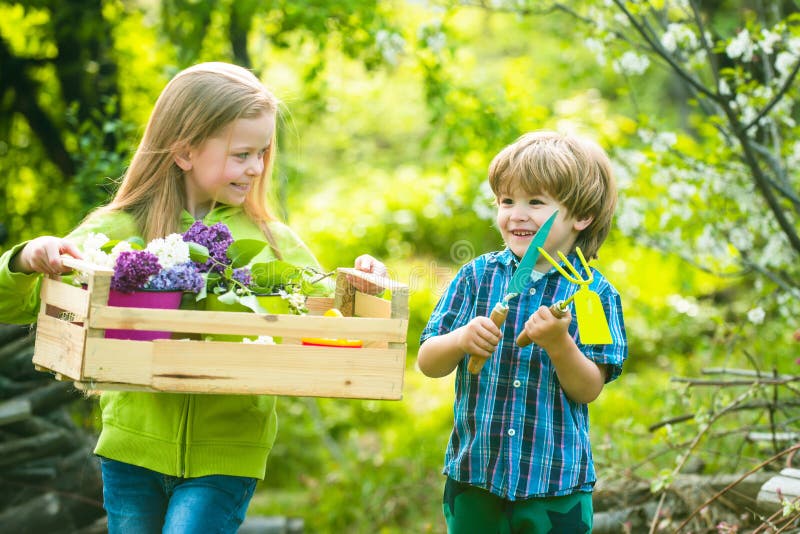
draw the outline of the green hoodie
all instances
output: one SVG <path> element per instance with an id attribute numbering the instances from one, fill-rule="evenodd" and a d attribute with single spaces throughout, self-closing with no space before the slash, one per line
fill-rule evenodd
<path id="1" fill-rule="evenodd" d="M 188 478 L 216 474 L 264 478 L 267 459 L 274 442 L 277 428 L 276 400 L 274 396 L 181 394 L 128 392 L 106 392 L 101 395 L 102 429 L 95 451 L 98 455 L 147 468 L 168 475 Z M 0 256 L 0 322 L 19 323 L 34 323 L 38 312 L 41 274 L 12 273 L 9 269 L 10 260 L 26 243 L 21 243 Z M 90 232 L 105 234 L 112 239 L 123 239 L 140 234 L 133 219 L 128 213 L 116 212 L 91 217 L 66 237 L 80 246 Z M 262 231 L 240 208 L 221 206 L 211 211 L 202 221 L 208 226 L 221 221 L 229 227 L 234 239 L 265 239 Z M 272 222 L 269 226 L 284 260 L 297 265 L 319 267 L 316 258 L 294 232 L 284 224 Z M 190 214 L 184 211 L 181 222 L 184 232 L 194 221 Z M 254 261 L 266 261 L 274 257 L 268 246 Z"/>

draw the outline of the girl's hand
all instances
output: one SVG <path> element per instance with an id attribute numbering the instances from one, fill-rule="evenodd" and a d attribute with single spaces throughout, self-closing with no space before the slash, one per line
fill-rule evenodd
<path id="1" fill-rule="evenodd" d="M 30 241 L 23 248 L 12 260 L 10 265 L 11 271 L 29 274 L 36 272 L 48 274 L 59 274 L 68 272 L 72 269 L 64 266 L 61 259 L 62 254 L 67 254 L 77 259 L 82 259 L 82 255 L 76 246 L 68 240 L 52 236 L 41 236 Z"/>
<path id="2" fill-rule="evenodd" d="M 488 358 L 495 350 L 500 341 L 502 334 L 500 330 L 489 317 L 483 316 L 477 316 L 471 320 L 468 324 L 458 329 L 458 339 L 457 344 L 461 351 L 468 354 L 484 358 Z"/>
<path id="3" fill-rule="evenodd" d="M 360 271 L 374 274 L 383 277 L 385 277 L 387 273 L 387 269 L 384 264 L 372 256 L 366 254 L 357 257 L 354 263 L 354 268 Z"/>
<path id="4" fill-rule="evenodd" d="M 387 277 L 387 269 L 385 265 L 374 257 L 365 254 L 357 257 L 354 263 L 354 268 L 360 271 L 373 274 L 382 277 Z M 360 278 L 352 276 L 349 279 L 350 283 L 359 291 L 370 294 L 376 294 L 381 292 L 382 288 Z"/>
<path id="5" fill-rule="evenodd" d="M 555 317 L 548 307 L 542 305 L 538 310 L 531 315 L 524 325 L 524 330 L 530 339 L 549 353 L 558 348 L 559 345 L 571 339 L 568 333 L 568 328 L 572 319 L 570 310 L 566 310 L 565 315 L 560 318 Z"/>

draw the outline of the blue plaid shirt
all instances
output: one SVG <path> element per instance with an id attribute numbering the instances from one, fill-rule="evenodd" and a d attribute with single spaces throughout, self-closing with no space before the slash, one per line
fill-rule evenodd
<path id="1" fill-rule="evenodd" d="M 588 406 L 571 401 L 561 388 L 553 365 L 546 352 L 535 344 L 522 348 L 515 345 L 515 338 L 530 315 L 541 306 L 567 299 L 578 290 L 578 286 L 564 279 L 554 268 L 535 281 L 531 280 L 523 293 L 509 302 L 509 312 L 502 329 L 504 335 L 493 356 L 488 359 L 479 375 L 471 375 L 467 369 L 468 358 L 463 359 L 456 370 L 454 416 L 454 426 L 446 451 L 444 473 L 455 480 L 483 488 L 507 500 L 567 495 L 577 491 L 591 491 L 596 479 L 589 438 Z M 448 333 L 464 325 L 478 315 L 488 316 L 495 304 L 503 299 L 517 262 L 510 249 L 481 256 L 462 267 L 440 300 L 421 336 L 421 343 L 430 337 Z M 600 296 L 613 340 L 611 345 L 584 345 L 580 343 L 574 311 L 569 331 L 584 355 L 596 363 L 607 365 L 607 382 L 621 375 L 623 363 L 627 356 L 627 343 L 619 294 L 599 272 L 592 268 L 595 278 L 589 288 Z M 567 258 L 578 272 L 587 277 L 576 254 Z"/>

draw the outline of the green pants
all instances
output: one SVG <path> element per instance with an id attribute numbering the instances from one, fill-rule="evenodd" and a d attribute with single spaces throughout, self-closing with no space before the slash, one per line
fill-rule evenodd
<path id="1" fill-rule="evenodd" d="M 543 498 L 534 498 L 518 501 L 508 501 L 480 488 L 458 482 L 448 477 L 445 486 L 443 506 L 449 534 L 577 534 L 591 532 L 593 520 L 592 493 L 580 492 L 561 497 Z"/>

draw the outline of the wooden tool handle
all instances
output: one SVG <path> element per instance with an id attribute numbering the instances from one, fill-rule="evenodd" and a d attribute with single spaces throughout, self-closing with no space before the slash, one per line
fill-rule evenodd
<path id="1" fill-rule="evenodd" d="M 489 317 L 498 328 L 502 327 L 508 313 L 508 307 L 501 302 L 500 302 L 495 305 Z M 479 356 L 469 355 L 468 370 L 471 374 L 479 374 L 483 366 L 488 358 L 486 358 Z"/>
<path id="2" fill-rule="evenodd" d="M 564 306 L 562 309 L 563 301 L 559 301 L 549 307 L 549 309 L 553 316 L 559 319 L 565 316 L 566 312 L 566 308 Z M 524 330 L 516 337 L 516 344 L 520 347 L 525 347 L 531 344 L 532 340 L 528 336 Z"/>

